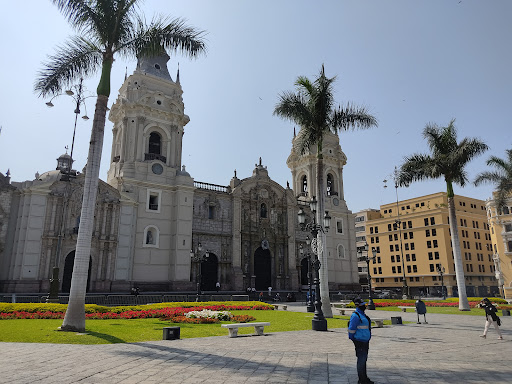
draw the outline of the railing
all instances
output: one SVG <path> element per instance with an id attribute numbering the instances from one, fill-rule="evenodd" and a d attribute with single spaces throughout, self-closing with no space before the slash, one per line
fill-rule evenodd
<path id="1" fill-rule="evenodd" d="M 152 160 L 158 160 L 164 163 L 166 163 L 166 157 L 162 155 L 158 154 L 150 153 L 145 153 L 145 161 Z"/>
<path id="2" fill-rule="evenodd" d="M 194 187 L 201 189 L 211 190 L 214 191 L 226 193 L 228 192 L 228 187 L 219 185 L 202 182 L 198 181 L 194 181 Z"/>

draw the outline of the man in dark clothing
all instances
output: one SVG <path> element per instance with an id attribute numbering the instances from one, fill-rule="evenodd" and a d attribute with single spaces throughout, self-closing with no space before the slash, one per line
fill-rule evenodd
<path id="1" fill-rule="evenodd" d="M 369 379 L 367 375 L 366 364 L 368 356 L 369 346 L 369 342 L 371 338 L 371 320 L 365 313 L 366 306 L 364 300 L 357 298 L 353 300 L 357 310 L 352 314 L 349 322 L 348 333 L 349 338 L 353 341 L 355 347 L 357 362 L 358 384 L 373 384 L 374 382 Z"/>

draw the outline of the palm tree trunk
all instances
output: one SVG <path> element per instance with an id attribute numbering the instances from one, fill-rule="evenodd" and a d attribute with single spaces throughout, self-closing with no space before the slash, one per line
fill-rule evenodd
<path id="1" fill-rule="evenodd" d="M 470 309 L 469 303 L 467 298 L 465 280 L 463 265 L 461 257 L 460 243 L 458 231 L 457 219 L 455 209 L 453 190 L 451 183 L 447 182 L 448 205 L 450 226 L 451 238 L 454 260 L 457 284 L 459 299 L 459 310 L 464 311 L 469 311 Z"/>
<path id="2" fill-rule="evenodd" d="M 94 216 L 99 179 L 99 174 L 103 142 L 106 113 L 108 100 L 108 96 L 98 95 L 93 123 L 85 177 L 82 206 L 72 278 L 69 300 L 69 302 L 61 329 L 65 331 L 85 332 L 85 299 L 87 284 L 92 235 L 94 224 Z"/>
<path id="3" fill-rule="evenodd" d="M 329 318 L 333 317 L 329 295 L 328 264 L 326 248 L 326 240 L 325 233 L 319 231 L 317 235 L 318 247 L 318 257 L 321 264 L 319 273 L 320 281 L 320 295 L 322 302 L 322 310 L 324 317 Z M 323 224 L 323 220 L 325 203 L 324 201 L 325 197 L 323 177 L 323 166 L 322 145 L 322 141 L 320 139 L 317 147 L 318 148 L 317 161 L 317 189 L 318 197 L 317 222 L 319 224 Z"/>

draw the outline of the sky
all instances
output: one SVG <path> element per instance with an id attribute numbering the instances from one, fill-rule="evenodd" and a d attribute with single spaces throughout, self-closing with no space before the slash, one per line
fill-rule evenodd
<path id="1" fill-rule="evenodd" d="M 454 118 L 459 136 L 479 138 L 491 149 L 470 163 L 467 170 L 470 183 L 465 188 L 455 187 L 455 194 L 481 199 L 491 197 L 492 185 L 474 187 L 471 182 L 479 172 L 488 169 L 485 163 L 489 156 L 505 157 L 505 150 L 512 148 L 512 136 L 507 112 L 512 104 L 512 22 L 512 2 L 508 0 L 337 0 L 260 0 L 204 0 L 170 1 L 146 0 L 140 8 L 148 20 L 157 14 L 186 19 L 189 25 L 206 31 L 207 53 L 194 60 L 174 53 L 167 66 L 174 79 L 179 64 L 185 111 L 191 120 L 185 127 L 182 162 L 194 180 L 227 186 L 236 169 L 238 178 L 250 177 L 260 156 L 271 178 L 283 186 L 292 178 L 285 161 L 290 153 L 294 124 L 272 114 L 280 93 L 293 90 L 297 76 L 317 77 L 323 63 L 327 77 L 337 77 L 334 86 L 336 103 L 366 106 L 379 122 L 378 129 L 340 132 L 340 144 L 348 159 L 344 172 L 345 199 L 352 212 L 393 202 L 396 198 L 392 180 L 385 189 L 383 180 L 390 180 L 395 166 L 400 166 L 405 156 L 429 152 L 421 133 L 427 123 L 445 126 Z M 49 0 L 1 1 L 0 45 L 3 58 L 0 62 L 2 89 L 0 93 L 0 172 L 10 171 L 12 181 L 32 180 L 35 174 L 55 169 L 57 158 L 71 146 L 75 118 L 73 100 L 67 95 L 56 97 L 51 108 L 32 89 L 43 62 L 75 32 Z M 86 163 L 95 97 L 85 100 L 89 121 L 78 119 L 74 149 L 75 169 L 81 170 Z M 136 60 L 117 57 L 113 69 L 109 107 L 115 101 L 126 72 L 130 75 L 135 70 Z M 443 180 L 416 183 L 397 191 L 400 200 L 447 190 Z M 107 121 L 100 178 L 106 180 L 112 142 L 112 123 Z M 98 73 L 84 80 L 88 95 L 93 96 L 99 79 Z"/>

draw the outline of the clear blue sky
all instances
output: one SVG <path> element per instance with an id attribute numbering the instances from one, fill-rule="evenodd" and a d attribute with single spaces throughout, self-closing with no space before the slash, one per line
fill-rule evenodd
<path id="1" fill-rule="evenodd" d="M 260 155 L 272 178 L 284 187 L 292 175 L 286 165 L 293 133 L 293 125 L 272 115 L 279 93 L 292 88 L 297 75 L 315 77 L 324 63 L 327 76 L 337 76 L 335 87 L 337 102 L 366 105 L 379 121 L 378 129 L 341 133 L 341 145 L 348 158 L 344 173 L 345 196 L 349 207 L 353 212 L 395 201 L 394 188 L 384 189 L 382 182 L 407 155 L 428 150 L 420 134 L 427 122 L 445 126 L 454 117 L 461 137 L 479 137 L 492 149 L 471 163 L 468 172 L 471 179 L 485 167 L 485 161 L 492 154 L 503 157 L 505 149 L 512 147 L 512 138 L 508 116 L 512 100 L 511 1 L 443 0 L 414 1 L 408 0 L 307 1 L 303 0 L 258 1 L 228 0 L 148 1 L 141 5 L 148 20 L 156 13 L 185 18 L 192 25 L 207 31 L 208 54 L 192 61 L 180 56 L 171 58 L 169 69 L 174 78 L 179 60 L 185 110 L 192 121 L 185 127 L 183 162 L 195 180 L 227 186 L 235 168 L 239 178 L 249 177 Z M 71 142 L 74 122 L 73 102 L 67 95 L 56 98 L 52 110 L 32 91 L 36 74 L 47 55 L 74 33 L 50 1 L 29 0 L 0 2 L 3 18 L 0 28 L 2 59 L 0 63 L 2 90 L 0 94 L 0 172 L 10 169 L 13 182 L 33 179 L 35 173 L 54 169 L 57 158 Z M 74 154 L 75 168 L 81 170 L 86 160 L 94 103 L 93 97 L 87 101 L 88 123 L 79 119 Z M 119 58 L 114 64 L 110 105 L 115 101 L 127 67 L 131 75 L 137 62 Z M 398 192 L 401 199 L 445 190 L 444 181 L 418 183 Z M 101 176 L 105 180 L 110 158 L 113 124 L 107 122 Z M 462 189 L 456 186 L 455 193 L 482 199 L 490 197 L 492 186 L 468 187 Z M 85 81 L 88 88 L 94 92 L 99 75 Z"/>

